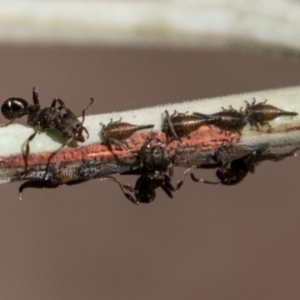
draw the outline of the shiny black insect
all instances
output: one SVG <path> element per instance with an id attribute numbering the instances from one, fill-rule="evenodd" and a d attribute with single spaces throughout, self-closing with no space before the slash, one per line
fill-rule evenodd
<path id="1" fill-rule="evenodd" d="M 166 117 L 163 123 L 162 130 L 166 135 L 169 140 L 169 142 L 175 139 L 179 139 L 182 137 L 187 136 L 192 132 L 197 130 L 203 124 L 202 119 L 195 115 L 189 115 L 186 113 L 179 113 L 176 111 L 170 116 L 168 111 L 166 109 L 165 111 Z"/>
<path id="2" fill-rule="evenodd" d="M 278 117 L 283 116 L 295 116 L 299 114 L 295 112 L 285 111 L 280 109 L 272 105 L 268 104 L 266 104 L 267 100 L 266 101 L 255 104 L 256 102 L 255 98 L 251 104 L 246 101 L 245 100 L 246 103 L 245 114 L 251 127 L 256 127 L 258 131 L 259 129 L 259 125 L 263 126 L 265 125 L 271 128 L 271 126 L 268 122 L 273 120 Z"/>
<path id="3" fill-rule="evenodd" d="M 232 160 L 229 165 L 229 167 L 225 166 L 221 167 L 216 171 L 216 175 L 220 181 L 218 182 L 213 182 L 202 179 L 195 178 L 195 174 L 191 173 L 191 177 L 194 181 L 199 182 L 213 184 L 218 184 L 220 183 L 224 185 L 235 185 L 239 183 L 247 176 L 249 172 L 254 173 L 256 167 L 260 162 L 268 160 L 273 161 L 279 161 L 287 157 L 295 155 L 295 152 L 300 148 L 297 148 L 292 151 L 285 153 L 281 153 L 271 152 L 267 150 L 266 144 L 262 144 L 257 146 L 257 150 L 252 153 L 240 158 Z"/>
<path id="4" fill-rule="evenodd" d="M 150 203 L 155 199 L 156 195 L 155 188 L 161 187 L 170 198 L 173 198 L 173 192 L 177 190 L 171 183 L 171 179 L 173 175 L 173 166 L 172 161 L 166 149 L 166 145 L 160 142 L 156 142 L 152 140 L 152 141 L 146 143 L 139 152 L 138 156 L 140 157 L 140 165 L 135 169 L 128 172 L 122 173 L 122 175 L 140 175 L 136 183 L 134 188 L 127 185 L 124 188 L 134 194 L 135 197 L 131 196 L 125 195 L 130 201 L 136 204 L 143 203 Z"/>
<path id="5" fill-rule="evenodd" d="M 226 109 L 222 108 L 222 111 L 214 114 L 208 115 L 196 112 L 192 113 L 194 115 L 201 118 L 201 120 L 202 124 L 209 125 L 213 125 L 219 128 L 219 129 L 233 132 L 237 132 L 240 133 L 243 128 L 247 125 L 248 121 L 245 115 L 242 111 L 238 111 L 234 109 L 230 106 L 230 109 Z"/>
<path id="6" fill-rule="evenodd" d="M 111 149 L 111 144 L 114 144 L 121 148 L 121 144 L 124 143 L 124 140 L 128 139 L 132 134 L 139 130 L 148 129 L 155 127 L 151 124 L 147 125 L 135 125 L 128 123 L 124 122 L 120 122 L 123 120 L 121 119 L 118 121 L 113 122 L 112 118 L 110 122 L 110 123 L 106 125 L 99 123 L 103 125 L 102 132 L 101 132 L 104 143 L 108 145 Z"/>
<path id="7" fill-rule="evenodd" d="M 6 119 L 10 120 L 10 122 L 1 126 L 6 126 L 10 124 L 17 118 L 19 118 L 29 113 L 27 108 L 29 105 L 27 101 L 21 98 L 15 97 L 13 97 L 5 100 L 1 107 L 1 111 L 3 115 Z M 34 90 L 33 98 L 35 103 L 37 95 Z"/>
<path id="8" fill-rule="evenodd" d="M 32 95 L 33 97 L 33 104 L 28 104 L 28 102 L 21 98 L 16 98 L 12 97 L 5 100 L 1 107 L 2 114 L 8 119 L 10 120 L 10 122 L 1 126 L 6 126 L 10 124 L 17 118 L 27 115 L 27 125 L 34 127 L 34 133 L 30 135 L 26 142 L 25 159 L 25 171 L 27 170 L 28 164 L 27 160 L 30 150 L 29 144 L 40 130 L 44 130 L 51 129 L 55 128 L 61 121 L 61 110 L 64 104 L 60 99 L 54 99 L 50 107 L 42 109 L 40 107 L 39 99 L 38 94 L 38 90 L 34 86 Z M 61 106 L 56 107 L 57 102 Z"/>
<path id="9" fill-rule="evenodd" d="M 93 102 L 93 99 L 88 107 L 83 110 L 82 115 L 83 119 L 81 123 L 71 110 L 67 108 L 63 101 L 61 99 L 55 98 L 52 102 L 51 106 L 43 109 L 40 108 L 40 105 L 38 93 L 38 89 L 34 86 L 32 95 L 33 97 L 33 104 L 28 104 L 28 102 L 21 98 L 9 98 L 5 100 L 1 107 L 2 114 L 11 122 L 1 126 L 6 126 L 12 123 L 17 118 L 27 115 L 27 125 L 34 127 L 34 133 L 27 138 L 25 149 L 25 173 L 28 168 L 28 158 L 30 151 L 29 143 L 33 140 L 37 133 L 42 130 L 55 129 L 59 130 L 67 139 L 60 149 L 54 152 L 53 155 L 72 140 L 83 142 L 84 138 L 82 134 L 84 130 L 88 134 L 87 129 L 83 126 L 85 111 Z M 63 116 L 61 112 L 63 108 L 66 112 Z M 58 107 L 55 106 L 59 103 Z M 52 154 L 49 160 L 50 161 Z"/>

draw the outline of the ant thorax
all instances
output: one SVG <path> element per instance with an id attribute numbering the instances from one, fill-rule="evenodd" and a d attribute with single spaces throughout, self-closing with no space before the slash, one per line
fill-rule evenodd
<path id="1" fill-rule="evenodd" d="M 47 129 L 54 128 L 60 123 L 62 118 L 61 115 L 60 109 L 55 107 L 50 107 L 42 109 L 38 109 L 37 110 L 35 106 L 29 106 L 28 109 L 28 113 L 27 124 L 35 128 L 43 129 Z"/>
<path id="2" fill-rule="evenodd" d="M 161 143 L 156 144 L 158 145 L 153 145 L 153 140 L 142 147 L 141 151 L 142 163 L 141 167 L 144 171 L 145 173 L 149 173 L 166 172 L 171 168 L 172 164 L 171 158 L 166 150 L 166 145 Z"/>
<path id="3" fill-rule="evenodd" d="M 84 127 L 83 127 L 81 122 L 79 121 L 75 115 L 67 114 L 67 113 L 62 116 L 61 121 L 57 124 L 56 129 L 61 132 L 64 136 L 68 137 L 80 142 L 84 142 L 85 140 L 83 133 Z"/>

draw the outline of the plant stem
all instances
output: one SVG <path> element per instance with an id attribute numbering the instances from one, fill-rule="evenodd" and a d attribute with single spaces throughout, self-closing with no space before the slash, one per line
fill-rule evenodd
<path id="1" fill-rule="evenodd" d="M 171 114 L 175 109 L 179 112 L 200 112 L 206 114 L 211 114 L 221 111 L 222 107 L 227 108 L 231 106 L 238 110 L 245 105 L 244 99 L 251 102 L 254 97 L 258 103 L 268 99 L 268 103 L 284 110 L 300 113 L 300 87 L 292 87 L 283 89 L 263 91 L 208 99 L 189 101 L 173 104 L 158 106 L 136 110 L 87 116 L 84 125 L 89 132 L 89 139 L 77 145 L 72 144 L 65 148 L 59 155 L 55 155 L 50 161 L 53 166 L 59 161 L 59 176 L 70 177 L 73 181 L 75 176 L 79 181 L 81 176 L 78 172 L 82 172 L 82 167 L 93 178 L 125 172 L 138 163 L 136 152 L 149 140 L 157 140 L 165 144 L 166 136 L 160 131 L 165 115 L 164 111 L 168 110 Z M 174 156 L 174 165 L 184 167 L 195 165 L 201 166 L 203 161 L 208 161 L 216 150 L 227 145 L 237 148 L 242 145 L 255 146 L 268 142 L 270 150 L 280 147 L 295 147 L 300 145 L 300 115 L 292 117 L 280 117 L 270 122 L 272 128 L 270 132 L 266 127 L 258 131 L 247 126 L 242 130 L 241 134 L 224 132 L 213 126 L 202 126 L 196 131 L 178 141 L 168 144 L 167 149 L 170 155 Z M 29 179 L 33 177 L 45 176 L 45 169 L 49 161 L 49 155 L 58 149 L 63 141 L 61 134 L 56 131 L 42 131 L 30 143 L 30 152 L 28 163 L 31 172 L 24 176 L 24 159 L 22 152 L 26 140 L 33 132 L 32 128 L 15 124 L 0 129 L 0 142 L 2 146 L 0 150 L 0 179 L 2 183 L 11 181 Z M 102 144 L 100 123 L 108 124 L 112 118 L 115 122 L 122 117 L 122 121 L 138 125 L 154 124 L 154 129 L 136 133 L 126 141 L 128 148 L 124 150 L 116 149 L 112 152 L 106 145 Z"/>

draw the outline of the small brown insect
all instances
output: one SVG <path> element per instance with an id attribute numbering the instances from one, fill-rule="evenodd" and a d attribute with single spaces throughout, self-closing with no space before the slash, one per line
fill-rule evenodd
<path id="1" fill-rule="evenodd" d="M 245 115 L 240 111 L 240 112 L 234 109 L 230 105 L 230 109 L 224 109 L 222 106 L 222 111 L 214 114 L 208 115 L 196 112 L 193 113 L 193 115 L 200 117 L 203 124 L 209 125 L 213 125 L 221 129 L 222 130 L 241 133 L 241 131 L 248 122 L 248 121 Z"/>
<path id="2" fill-rule="evenodd" d="M 263 125 L 265 125 L 271 128 L 271 125 L 267 122 L 273 120 L 278 117 L 283 116 L 295 116 L 299 114 L 295 112 L 285 111 L 280 109 L 272 105 L 266 104 L 267 100 L 264 100 L 266 101 L 255 104 L 256 102 L 255 98 L 254 98 L 252 103 L 250 104 L 249 102 L 245 101 L 246 103 L 245 114 L 251 127 L 256 127 L 258 131 L 259 129 L 259 125 L 265 126 Z"/>
<path id="3" fill-rule="evenodd" d="M 111 144 L 114 144 L 121 148 L 122 143 L 124 143 L 124 140 L 128 139 L 132 134 L 139 130 L 148 129 L 152 128 L 155 126 L 151 124 L 147 125 L 135 125 L 124 122 L 122 122 L 122 117 L 119 121 L 118 121 L 113 122 L 112 118 L 110 122 L 107 126 L 101 123 L 99 124 L 103 126 L 102 131 L 102 137 L 104 142 L 111 148 Z"/>
<path id="4" fill-rule="evenodd" d="M 169 140 L 169 142 L 175 139 L 180 139 L 180 137 L 188 136 L 190 133 L 196 130 L 202 125 L 204 124 L 201 119 L 197 116 L 193 115 L 189 115 L 186 113 L 179 113 L 175 110 L 173 114 L 170 116 L 168 111 L 166 110 L 165 109 L 166 118 L 164 121 L 162 131 L 165 133 Z"/>

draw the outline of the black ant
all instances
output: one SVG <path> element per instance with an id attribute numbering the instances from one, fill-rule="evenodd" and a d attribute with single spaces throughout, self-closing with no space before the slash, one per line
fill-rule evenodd
<path id="1" fill-rule="evenodd" d="M 256 165 L 263 161 L 269 160 L 277 162 L 287 157 L 295 155 L 295 151 L 299 150 L 299 147 L 287 153 L 281 153 L 271 152 L 267 150 L 266 144 L 261 144 L 261 146 L 258 146 L 257 150 L 245 156 L 231 161 L 229 167 L 221 167 L 216 171 L 216 175 L 220 180 L 220 182 L 213 182 L 202 179 L 195 178 L 195 174 L 191 173 L 191 177 L 194 181 L 199 182 L 211 184 L 218 184 L 220 183 L 224 185 L 235 185 L 239 183 L 247 176 L 249 172 L 254 173 Z"/>
<path id="2" fill-rule="evenodd" d="M 29 143 L 33 140 L 37 133 L 42 130 L 55 129 L 59 130 L 68 139 L 59 150 L 55 151 L 53 155 L 72 140 L 83 142 L 84 140 L 82 133 L 84 131 L 88 134 L 86 128 L 82 126 L 85 115 L 85 111 L 93 102 L 92 98 L 90 105 L 83 110 L 82 115 L 83 119 L 80 123 L 77 118 L 71 110 L 67 108 L 61 99 L 55 98 L 52 102 L 51 106 L 43 109 L 40 108 L 40 105 L 38 93 L 38 89 L 34 86 L 32 95 L 33 97 L 33 104 L 29 104 L 25 99 L 12 97 L 5 100 L 1 107 L 1 109 L 3 116 L 11 121 L 3 126 L 6 126 L 12 123 L 17 118 L 27 115 L 27 125 L 34 127 L 34 133 L 26 140 L 25 153 L 25 173 L 28 168 L 28 158 L 30 151 Z M 63 115 L 60 113 L 63 108 L 67 112 Z M 59 106 L 55 107 L 58 102 Z M 52 155 L 50 157 L 51 160 Z"/>
<path id="3" fill-rule="evenodd" d="M 21 98 L 16 98 L 12 97 L 5 100 L 1 107 L 1 109 L 3 116 L 12 121 L 2 126 L 6 126 L 10 124 L 17 118 L 27 115 L 27 125 L 34 127 L 34 133 L 30 135 L 26 142 L 25 159 L 25 170 L 27 170 L 28 164 L 28 158 L 30 150 L 29 144 L 40 130 L 44 130 L 51 129 L 55 128 L 61 121 L 61 110 L 64 103 L 59 99 L 54 99 L 50 107 L 42 109 L 41 110 L 39 100 L 38 93 L 38 89 L 34 86 L 32 95 L 33 97 L 33 104 L 28 104 L 28 102 Z M 57 103 L 59 103 L 60 107 L 56 107 Z"/>
<path id="4" fill-rule="evenodd" d="M 125 195 L 130 201 L 136 204 L 143 203 L 150 203 L 155 199 L 156 195 L 155 188 L 161 187 L 166 193 L 170 198 L 173 198 L 173 192 L 177 190 L 171 183 L 171 178 L 173 175 L 173 165 L 170 157 L 166 149 L 166 145 L 160 142 L 159 142 L 154 145 L 154 141 L 152 140 L 145 143 L 141 149 L 138 154 L 140 158 L 140 166 L 134 170 L 122 173 L 122 175 L 140 175 L 136 183 L 134 189 L 128 185 L 124 186 L 124 188 L 134 194 L 135 198 L 131 196 Z"/>
<path id="5" fill-rule="evenodd" d="M 241 110 L 239 111 L 235 110 L 231 105 L 229 109 L 224 109 L 222 106 L 222 111 L 214 114 L 208 115 L 196 112 L 192 113 L 194 115 L 201 118 L 202 125 L 203 124 L 210 125 L 214 125 L 220 129 L 223 130 L 240 133 L 243 128 L 244 128 L 248 121 L 244 114 L 243 114 Z"/>
<path id="6" fill-rule="evenodd" d="M 259 129 L 259 125 L 265 126 L 263 125 L 265 125 L 271 128 L 271 125 L 267 122 L 273 120 L 278 117 L 283 116 L 295 116 L 299 114 L 295 112 L 285 111 L 274 106 L 269 104 L 266 104 L 267 100 L 264 100 L 266 101 L 255 104 L 256 102 L 255 98 L 254 98 L 252 103 L 251 104 L 246 101 L 245 115 L 246 115 L 249 123 L 251 127 L 256 127 L 258 131 Z"/>
<path id="7" fill-rule="evenodd" d="M 166 150 L 166 144 L 152 140 L 147 142 L 146 142 L 139 152 L 140 162 L 140 166 L 134 170 L 122 173 L 122 175 L 140 175 L 136 182 L 134 189 L 128 185 L 124 186 L 124 188 L 134 194 L 135 198 L 131 196 L 125 195 L 129 200 L 136 204 L 143 203 L 150 203 L 155 199 L 156 195 L 155 189 L 161 187 L 170 198 L 173 198 L 173 193 L 179 190 L 182 186 L 187 173 L 187 170 L 184 174 L 182 179 L 177 184 L 175 188 L 170 181 L 173 176 L 173 163 L 171 158 Z"/>

